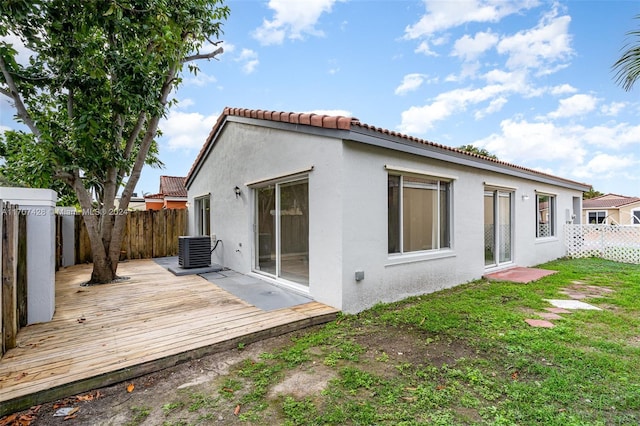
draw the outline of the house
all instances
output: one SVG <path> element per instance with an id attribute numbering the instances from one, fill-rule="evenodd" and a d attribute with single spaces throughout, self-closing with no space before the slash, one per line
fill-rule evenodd
<path id="1" fill-rule="evenodd" d="M 182 209 L 186 208 L 187 200 L 187 191 L 184 182 L 186 177 L 168 176 L 162 175 L 160 179 L 159 193 L 155 194 L 145 195 L 144 199 L 146 210 L 175 209 Z"/>
<path id="2" fill-rule="evenodd" d="M 640 197 L 631 197 L 609 193 L 604 195 L 583 201 L 583 222 L 589 224 L 598 224 L 635 225 L 640 225 Z"/>
<path id="3" fill-rule="evenodd" d="M 189 204 L 189 235 L 208 235 L 221 242 L 212 254 L 212 261 L 238 271 L 308 295 L 314 299 L 352 314 L 380 302 L 388 302 L 453 286 L 482 277 L 486 273 L 515 266 L 531 266 L 563 256 L 567 252 L 562 240 L 563 224 L 581 221 L 582 193 L 591 186 L 369 125 L 351 117 L 226 108 L 210 132 L 186 179 Z"/>
<path id="4" fill-rule="evenodd" d="M 140 197 L 137 193 L 133 193 L 128 204 L 128 210 L 136 210 L 134 211 L 142 210 L 146 210 L 146 205 L 144 197 Z M 114 205 L 114 208 L 119 208 L 120 202 L 120 197 L 116 197 Z"/>

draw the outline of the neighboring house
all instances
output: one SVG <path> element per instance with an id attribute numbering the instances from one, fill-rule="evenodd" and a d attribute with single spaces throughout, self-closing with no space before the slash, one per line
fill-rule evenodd
<path id="1" fill-rule="evenodd" d="M 146 205 L 144 197 L 140 197 L 136 194 L 138 193 L 133 193 L 128 205 L 128 210 L 146 210 Z M 119 208 L 120 198 L 121 197 L 117 197 L 115 201 L 114 206 L 115 208 Z"/>
<path id="2" fill-rule="evenodd" d="M 168 176 L 160 176 L 160 182 L 159 193 L 155 194 L 145 195 L 144 199 L 146 208 L 146 210 L 177 209 L 182 209 L 186 208 L 187 200 L 187 191 L 185 187 L 185 177 Z"/>
<path id="3" fill-rule="evenodd" d="M 562 239 L 564 223 L 580 222 L 583 194 L 590 186 L 369 125 L 349 117 L 226 108 L 219 117 L 186 178 L 190 207 L 189 234 L 196 235 L 208 234 L 222 242 L 213 253 L 213 261 L 227 267 L 309 295 L 316 300 L 354 314 L 379 302 L 388 302 L 449 287 L 482 277 L 485 273 L 514 266 L 530 266 L 561 257 L 567 252 Z"/>
<path id="4" fill-rule="evenodd" d="M 604 195 L 583 201 L 583 222 L 590 224 L 605 224 L 628 225 L 640 225 L 640 197 L 631 197 L 609 193 Z"/>

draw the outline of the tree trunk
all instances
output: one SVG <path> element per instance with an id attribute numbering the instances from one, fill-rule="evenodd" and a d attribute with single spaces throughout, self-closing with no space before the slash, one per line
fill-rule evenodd
<path id="1" fill-rule="evenodd" d="M 107 258 L 104 254 L 93 254 L 93 269 L 91 274 L 91 278 L 88 284 L 103 284 L 108 283 L 114 281 L 117 277 L 111 260 Z"/>

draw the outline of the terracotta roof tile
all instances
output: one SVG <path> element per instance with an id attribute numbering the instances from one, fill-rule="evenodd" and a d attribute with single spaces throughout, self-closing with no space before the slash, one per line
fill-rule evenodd
<path id="1" fill-rule="evenodd" d="M 187 197 L 187 191 L 185 185 L 185 177 L 170 176 L 166 176 L 162 175 L 164 176 L 160 176 L 160 186 L 159 193 L 166 196 L 183 197 Z"/>
<path id="2" fill-rule="evenodd" d="M 589 199 L 583 201 L 583 208 L 587 209 L 600 208 L 617 208 L 629 204 L 640 202 L 640 197 L 629 197 L 621 195 L 609 193 L 595 198 Z"/>
<path id="3" fill-rule="evenodd" d="M 449 151 L 458 154 L 477 158 L 538 175 L 551 177 L 555 179 L 574 184 L 578 182 L 551 175 L 535 170 L 480 155 L 448 146 L 435 143 L 430 141 L 383 128 L 361 123 L 357 118 L 351 117 L 322 115 L 310 113 L 299 113 L 276 111 L 253 110 L 227 107 L 222 112 L 195 160 L 187 176 L 187 180 L 191 177 L 198 165 L 205 155 L 214 136 L 228 115 L 229 116 L 247 117 L 271 121 L 313 126 L 330 129 L 347 130 L 358 128 L 385 135 Z"/>
<path id="4" fill-rule="evenodd" d="M 156 194 L 148 194 L 144 196 L 144 199 L 160 199 L 160 200 L 164 199 L 164 194 L 158 193 Z"/>

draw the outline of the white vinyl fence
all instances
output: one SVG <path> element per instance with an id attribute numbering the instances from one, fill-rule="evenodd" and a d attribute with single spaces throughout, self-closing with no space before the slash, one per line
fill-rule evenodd
<path id="1" fill-rule="evenodd" d="M 567 224 L 565 227 L 565 242 L 567 249 L 567 255 L 574 258 L 595 257 L 626 263 L 640 264 L 640 226 L 636 225 L 601 225 L 603 224 L 575 225 Z"/>

